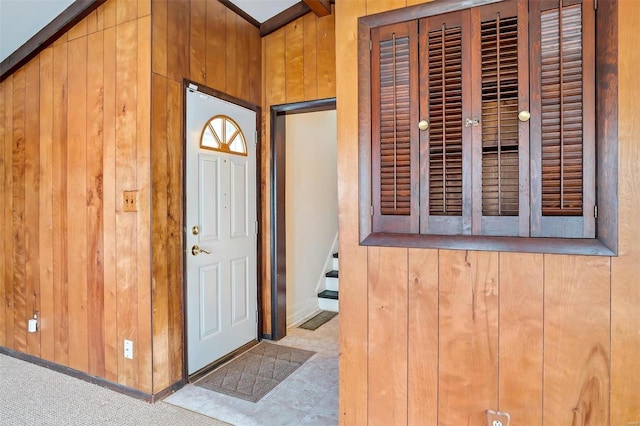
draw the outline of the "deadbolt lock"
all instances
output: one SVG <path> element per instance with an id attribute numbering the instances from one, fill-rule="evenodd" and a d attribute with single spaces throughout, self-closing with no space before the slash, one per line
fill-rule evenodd
<path id="1" fill-rule="evenodd" d="M 193 226 L 192 229 L 192 233 L 193 235 L 197 235 L 201 232 L 200 231 L 198 226 Z"/>

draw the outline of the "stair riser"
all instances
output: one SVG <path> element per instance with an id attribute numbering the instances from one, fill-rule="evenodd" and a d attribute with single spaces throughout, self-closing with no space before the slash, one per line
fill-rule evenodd
<path id="1" fill-rule="evenodd" d="M 339 259 L 337 258 L 333 258 L 332 261 L 332 269 L 335 270 L 339 270 Z"/>
<path id="2" fill-rule="evenodd" d="M 325 282 L 326 290 L 339 291 L 339 279 L 337 278 L 325 277 Z"/>
<path id="3" fill-rule="evenodd" d="M 339 305 L 338 300 L 330 299 L 320 298 L 318 299 L 319 303 L 319 308 L 322 310 L 337 312 L 339 311 Z"/>

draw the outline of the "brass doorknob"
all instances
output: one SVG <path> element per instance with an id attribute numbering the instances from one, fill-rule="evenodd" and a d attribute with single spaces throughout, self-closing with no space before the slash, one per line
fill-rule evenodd
<path id="1" fill-rule="evenodd" d="M 530 112 L 525 110 L 521 111 L 520 111 L 518 115 L 518 119 L 522 122 L 525 122 L 529 120 L 531 116 Z"/>
<path id="2" fill-rule="evenodd" d="M 418 128 L 422 131 L 427 130 L 429 126 L 429 122 L 426 120 L 421 120 L 418 124 Z"/>
<path id="3" fill-rule="evenodd" d="M 203 249 L 198 246 L 199 245 L 194 245 L 191 250 L 192 254 L 192 255 L 196 256 L 202 253 L 209 254 L 211 254 L 211 252 Z"/>

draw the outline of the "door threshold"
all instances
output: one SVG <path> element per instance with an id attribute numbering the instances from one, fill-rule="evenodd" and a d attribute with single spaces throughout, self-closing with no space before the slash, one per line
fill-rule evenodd
<path id="1" fill-rule="evenodd" d="M 192 374 L 188 378 L 188 382 L 192 383 L 198 380 L 217 368 L 233 359 L 257 345 L 260 342 L 256 339 L 251 341 L 247 343 L 235 350 L 206 366 Z"/>

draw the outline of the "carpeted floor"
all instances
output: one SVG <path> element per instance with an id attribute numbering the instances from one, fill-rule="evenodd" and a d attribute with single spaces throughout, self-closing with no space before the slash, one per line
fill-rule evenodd
<path id="1" fill-rule="evenodd" d="M 253 348 L 197 381 L 195 385 L 231 396 L 254 402 L 258 401 L 285 379 L 311 357 L 315 352 L 270 343 L 263 341 Z"/>
<path id="2" fill-rule="evenodd" d="M 151 404 L 63 374 L 4 355 L 0 354 L 0 424 L 5 425 L 55 426 L 96 425 L 130 425 L 134 426 L 157 425 L 184 426 L 225 425 L 229 424 L 161 401 Z"/>

